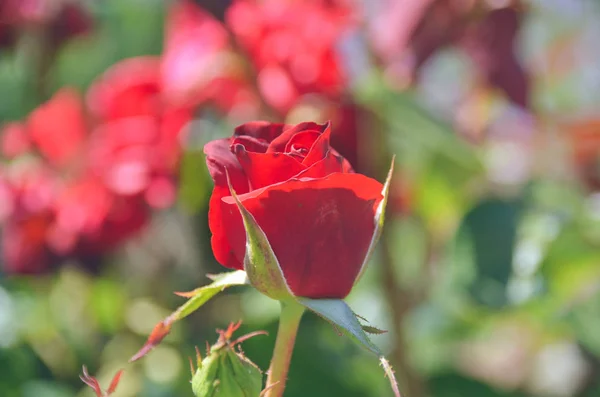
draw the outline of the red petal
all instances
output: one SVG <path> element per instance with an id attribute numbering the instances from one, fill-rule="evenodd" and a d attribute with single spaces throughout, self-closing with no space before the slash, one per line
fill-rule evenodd
<path id="1" fill-rule="evenodd" d="M 234 146 L 240 143 L 247 151 L 261 153 L 265 153 L 268 148 L 268 143 L 262 139 L 249 136 L 241 136 L 233 138 L 230 146 Z"/>
<path id="2" fill-rule="evenodd" d="M 222 139 L 209 142 L 204 147 L 204 151 L 209 172 L 216 186 L 228 188 L 225 170 L 227 170 L 233 187 L 238 194 L 248 193 L 249 189 L 247 179 L 244 170 L 235 155 L 230 149 L 231 143 L 230 139 Z M 227 196 L 229 194 L 227 189 Z"/>
<path id="3" fill-rule="evenodd" d="M 374 219 L 376 208 L 381 198 L 382 184 L 363 175 L 336 173 L 322 179 L 294 179 L 246 194 L 239 197 L 246 208 L 251 212 L 269 240 L 289 285 L 295 295 L 313 298 L 343 298 L 349 293 L 359 272 L 375 230 Z M 245 234 L 240 215 L 232 199 L 228 196 L 222 200 L 223 229 L 238 259 L 243 259 L 245 247 Z"/>
<path id="4" fill-rule="evenodd" d="M 333 173 L 352 173 L 353 171 L 348 162 L 343 157 L 333 150 L 330 150 L 324 158 L 314 164 L 304 171 L 298 174 L 296 178 L 319 178 L 325 175 L 329 175 Z"/>
<path id="5" fill-rule="evenodd" d="M 243 255 L 241 260 L 235 256 L 232 248 L 229 243 L 226 234 L 225 226 L 222 220 L 223 218 L 221 202 L 222 198 L 230 195 L 228 187 L 215 186 L 210 200 L 208 218 L 209 227 L 212 234 L 211 241 L 212 250 L 216 260 L 225 267 L 241 270 L 243 270 Z"/>
<path id="6" fill-rule="evenodd" d="M 314 142 L 308 154 L 303 161 L 303 165 L 309 166 L 321 160 L 326 156 L 329 151 L 330 147 L 330 138 L 331 132 L 330 123 L 328 122 L 321 127 L 324 127 L 323 131 L 319 138 Z"/>
<path id="7" fill-rule="evenodd" d="M 302 162 L 309 153 L 314 144 L 319 138 L 321 135 L 318 131 L 311 130 L 298 133 L 291 138 L 286 145 L 285 149 L 285 153 L 293 156 Z"/>
<path id="8" fill-rule="evenodd" d="M 233 146 L 233 150 L 246 175 L 251 190 L 259 189 L 266 186 L 285 181 L 291 178 L 306 169 L 304 165 L 291 156 L 283 153 L 261 153 L 249 152 L 240 144 Z M 234 188 L 239 195 L 238 190 Z"/>
<path id="9" fill-rule="evenodd" d="M 301 132 L 306 131 L 316 131 L 323 134 L 330 124 L 327 123 L 322 125 L 312 122 L 304 122 L 292 127 L 285 130 L 277 137 L 272 141 L 266 153 L 284 152 L 287 144 L 291 139 L 295 135 Z"/>
<path id="10" fill-rule="evenodd" d="M 264 121 L 258 121 L 246 123 L 235 128 L 234 135 L 237 136 L 250 136 L 256 138 L 262 139 L 268 142 L 270 142 L 280 135 L 284 129 L 289 128 L 287 125 L 279 123 L 272 123 Z"/>
<path id="11" fill-rule="evenodd" d="M 215 183 L 209 206 L 209 227 L 212 233 L 211 244 L 216 260 L 224 266 L 237 269 L 243 269 L 242 263 L 233 256 L 231 248 L 227 240 L 224 236 L 220 203 L 222 198 L 230 195 L 225 170 L 229 175 L 232 185 L 236 192 L 245 193 L 249 191 L 248 181 L 242 167 L 234 154 L 230 150 L 230 139 L 222 139 L 209 142 L 204 148 L 204 150 L 209 171 Z"/>
<path id="12" fill-rule="evenodd" d="M 342 159 L 337 161 L 340 161 L 342 165 L 342 172 L 345 173 L 354 173 L 355 171 L 353 167 L 349 161 L 342 155 L 339 152 L 332 148 L 329 155 L 332 155 L 337 158 L 341 158 Z"/>

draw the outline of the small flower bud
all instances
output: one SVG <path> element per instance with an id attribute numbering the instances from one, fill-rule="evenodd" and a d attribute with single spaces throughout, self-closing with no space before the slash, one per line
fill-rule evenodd
<path id="1" fill-rule="evenodd" d="M 209 349 L 205 358 L 202 360 L 197 350 L 197 358 L 198 368 L 192 378 L 192 389 L 196 397 L 259 397 L 262 387 L 262 371 L 246 357 L 240 350 L 236 351 L 235 346 L 248 338 L 265 332 L 258 332 L 247 335 L 231 342 L 232 333 L 239 328 L 240 323 L 230 325 L 226 331 L 218 331 L 220 336 L 216 344 Z"/>

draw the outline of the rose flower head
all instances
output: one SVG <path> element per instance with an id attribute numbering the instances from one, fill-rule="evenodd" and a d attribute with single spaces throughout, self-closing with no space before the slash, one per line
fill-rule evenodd
<path id="1" fill-rule="evenodd" d="M 277 261 L 290 291 L 296 296 L 311 298 L 344 298 L 349 293 L 364 267 L 379 230 L 376 220 L 381 212 L 384 197 L 383 186 L 380 182 L 355 172 L 347 161 L 330 144 L 331 124 L 303 123 L 293 126 L 263 122 L 252 122 L 237 127 L 232 137 L 209 142 L 204 149 L 209 170 L 215 184 L 209 207 L 209 224 L 212 234 L 212 248 L 217 261 L 228 268 L 243 269 L 246 250 L 246 233 L 240 212 L 228 186 L 227 177 L 241 204 L 252 216 L 266 237 Z"/>
<path id="2" fill-rule="evenodd" d="M 87 95 L 87 104 L 96 122 L 96 126 L 91 135 L 90 165 L 102 177 L 106 184 L 114 193 L 124 196 L 132 196 L 143 194 L 148 204 L 156 208 L 164 208 L 170 206 L 175 198 L 175 185 L 174 178 L 181 153 L 180 140 L 183 129 L 191 118 L 191 109 L 181 106 L 172 106 L 163 94 L 160 73 L 160 59 L 148 56 L 127 59 L 114 65 L 92 84 Z"/>
<path id="3" fill-rule="evenodd" d="M 167 16 L 164 51 L 161 57 L 161 73 L 163 94 L 168 101 L 175 104 L 186 104 L 192 106 L 201 106 L 212 105 L 218 110 L 230 116 L 237 114 L 253 114 L 257 109 L 259 101 L 247 76 L 243 66 L 243 61 L 234 51 L 230 41 L 230 36 L 224 25 L 202 7 L 190 0 L 171 3 Z"/>
<path id="4" fill-rule="evenodd" d="M 267 1 L 245 0 L 235 0 L 227 10 L 226 21 L 236 40 L 248 55 L 258 72 L 257 83 L 260 92 L 267 103 L 278 111 L 285 113 L 291 109 L 302 95 L 314 93 L 337 99 L 346 88 L 348 77 L 339 53 L 338 48 L 346 33 L 357 25 L 358 13 L 355 8 L 341 2 L 272 0 Z"/>

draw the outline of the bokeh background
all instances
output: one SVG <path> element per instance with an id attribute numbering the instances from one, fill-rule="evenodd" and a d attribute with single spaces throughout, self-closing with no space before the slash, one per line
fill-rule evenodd
<path id="1" fill-rule="evenodd" d="M 334 132 L 333 144 L 359 171 L 383 181 L 393 153 L 396 157 L 395 177 L 384 236 L 365 276 L 347 299 L 351 307 L 375 326 L 390 331 L 372 338 L 390 358 L 406 397 L 590 397 L 600 395 L 600 25 L 600 2 L 593 0 L 233 0 L 164 1 L 156 0 L 1 0 L 0 5 L 0 222 L 2 228 L 0 274 L 0 396 L 5 397 L 65 397 L 94 395 L 78 378 L 83 364 L 106 386 L 117 369 L 126 369 L 115 396 L 191 396 L 187 358 L 194 355 L 194 346 L 216 341 L 216 329 L 243 318 L 242 332 L 263 329 L 271 334 L 246 341 L 243 351 L 263 369 L 268 367 L 277 325 L 278 305 L 250 289 L 233 287 L 175 326 L 172 333 L 150 355 L 131 365 L 126 362 L 142 345 L 154 325 L 184 301 L 172 291 L 185 291 L 210 282 L 204 274 L 221 272 L 210 251 L 207 210 L 211 187 L 201 147 L 209 140 L 229 136 L 236 125 L 254 119 L 292 122 L 332 120 Z M 376 359 L 310 313 L 302 321 L 286 396 L 390 396 L 391 392 Z"/>

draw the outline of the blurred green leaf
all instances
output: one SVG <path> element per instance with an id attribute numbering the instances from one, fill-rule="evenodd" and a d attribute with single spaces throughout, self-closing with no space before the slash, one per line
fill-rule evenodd
<path id="1" fill-rule="evenodd" d="M 444 167 L 439 167 L 434 163 L 429 166 L 428 171 L 423 173 L 418 179 L 418 183 L 415 187 L 414 202 L 415 211 L 425 220 L 427 228 L 433 234 L 434 238 L 443 239 L 450 235 L 456 228 L 468 204 L 460 185 L 453 183 L 446 173 Z"/>
<path id="2" fill-rule="evenodd" d="M 183 155 L 180 168 L 179 201 L 186 210 L 192 213 L 196 213 L 205 208 L 207 204 L 212 189 L 211 184 L 211 179 L 207 171 L 204 155 L 201 151 L 191 150 L 187 150 Z"/>
<path id="3" fill-rule="evenodd" d="M 562 231 L 556 239 L 549 247 L 545 258 L 542 264 L 542 273 L 546 278 L 549 293 L 557 309 L 568 307 L 579 300 L 586 299 L 589 292 L 597 289 L 600 285 L 600 252 L 596 246 L 587 242 L 583 235 L 583 231 L 578 228 L 577 223 L 571 222 L 562 229 Z"/>
<path id="4" fill-rule="evenodd" d="M 27 115 L 35 106 L 35 96 L 32 91 L 32 82 L 31 69 L 22 65 L 25 59 L 14 54 L 9 53 L 5 54 L 0 53 L 0 86 L 2 94 L 0 97 L 0 123 L 7 121 L 13 121 L 21 119 Z"/>
<path id="5" fill-rule="evenodd" d="M 381 76 L 373 74 L 363 81 L 356 92 L 356 99 L 386 123 L 390 131 L 389 139 L 393 150 L 402 149 L 397 153 L 400 160 L 411 152 L 430 155 L 437 154 L 449 160 L 457 166 L 469 171 L 475 171 L 481 167 L 474 151 L 465 142 L 458 138 L 452 129 L 418 104 L 412 94 L 407 91 L 400 92 L 392 89 Z M 415 156 L 411 156 L 414 160 L 423 163 L 428 159 L 419 159 Z"/>
<path id="6" fill-rule="evenodd" d="M 126 305 L 126 297 L 125 293 L 119 285 L 112 280 L 108 279 L 100 279 L 94 283 L 90 297 L 93 313 L 101 329 L 106 332 L 113 333 L 117 331 L 123 322 L 123 316 Z"/>
<path id="7" fill-rule="evenodd" d="M 164 33 L 165 11 L 166 2 L 159 0 L 136 1 L 132 0 L 106 0 L 100 7 L 102 18 L 109 28 L 111 39 L 119 43 L 119 58 L 123 58 L 144 55 L 161 54 Z"/>
<path id="8" fill-rule="evenodd" d="M 89 35 L 74 39 L 61 48 L 54 63 L 49 76 L 51 80 L 51 88 L 53 92 L 65 86 L 73 86 L 79 89 L 82 93 L 90 84 L 95 79 L 112 66 L 118 59 L 118 48 L 119 42 L 111 39 L 106 31 L 100 30 Z"/>
<path id="9" fill-rule="evenodd" d="M 575 307 L 568 319 L 573 325 L 574 330 L 581 343 L 595 355 L 600 357 L 600 332 L 597 331 L 600 330 L 600 294 L 596 293 L 589 299 L 583 302 Z"/>
<path id="10" fill-rule="evenodd" d="M 97 16 L 97 25 L 91 33 L 75 38 L 61 48 L 50 73 L 51 87 L 53 91 L 65 86 L 74 86 L 82 90 L 86 88 L 96 77 L 100 75 L 121 59 L 145 55 L 160 55 L 162 47 L 164 16 L 164 2 L 156 0 L 150 0 L 141 2 L 132 0 L 112 0 L 98 3 L 96 8 Z"/>
<path id="11" fill-rule="evenodd" d="M 507 303 L 506 286 L 512 272 L 512 264 L 517 231 L 520 218 L 522 204 L 520 200 L 506 200 L 491 198 L 480 203 L 464 218 L 463 227 L 472 240 L 477 274 L 477 278 L 470 288 L 475 298 L 482 303 L 494 307 L 502 306 Z"/>
<path id="12" fill-rule="evenodd" d="M 60 385 L 53 382 L 47 381 L 33 380 L 28 382 L 23 386 L 22 391 L 22 397 L 72 397 L 76 395 L 72 390 L 65 386 Z"/>
<path id="13" fill-rule="evenodd" d="M 440 120 L 418 103 L 410 91 L 399 92 L 390 88 L 381 77 L 374 74 L 362 82 L 356 93 L 357 100 L 377 116 L 382 128 L 386 133 L 385 150 L 397 155 L 400 173 L 407 176 L 411 183 L 414 194 L 412 205 L 416 213 L 422 216 L 436 239 L 445 238 L 454 230 L 463 214 L 469 206 L 472 199 L 470 195 L 469 183 L 483 174 L 483 167 L 474 148 L 457 135 L 450 126 Z"/>
<path id="14" fill-rule="evenodd" d="M 518 392 L 506 391 L 495 389 L 483 383 L 455 374 L 450 374 L 432 378 L 430 383 L 431 387 L 432 397 L 505 397 L 528 397 Z"/>

